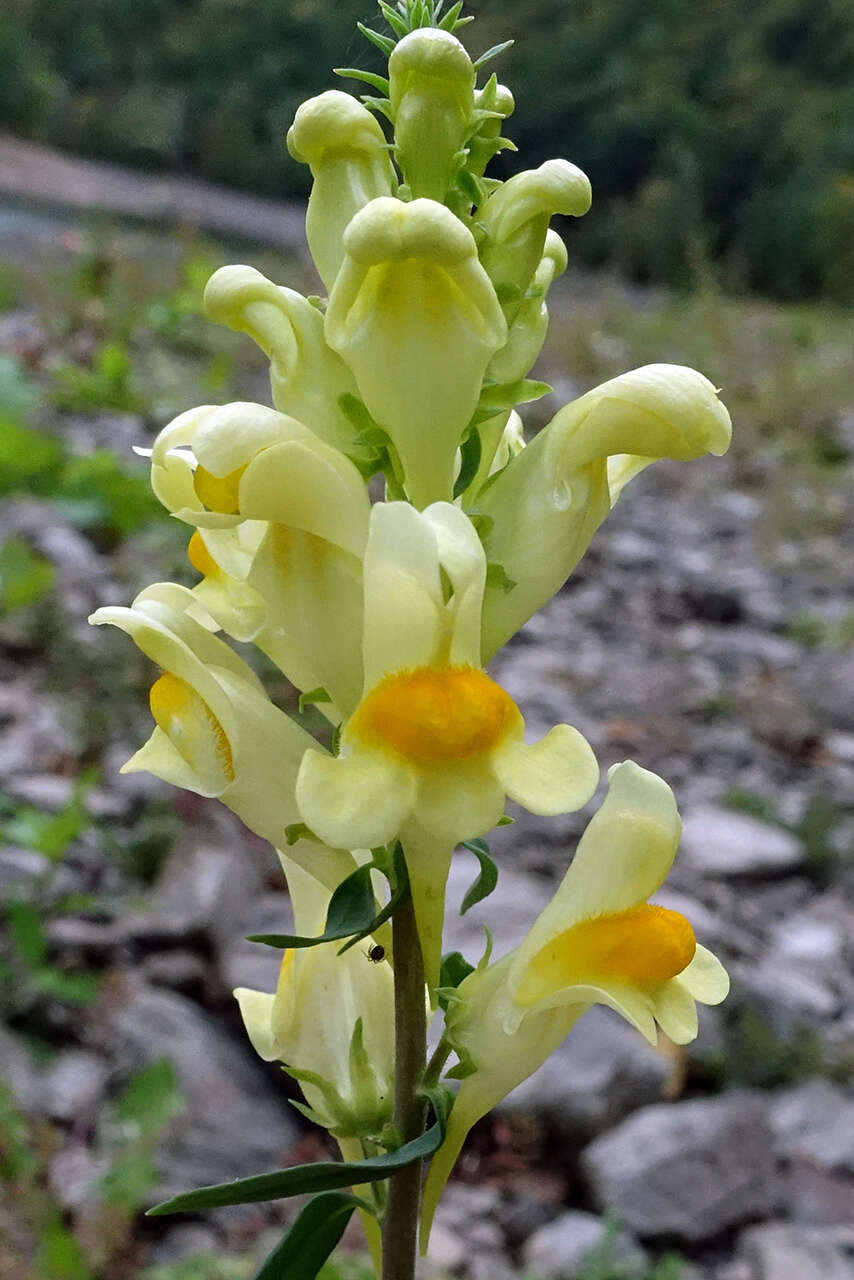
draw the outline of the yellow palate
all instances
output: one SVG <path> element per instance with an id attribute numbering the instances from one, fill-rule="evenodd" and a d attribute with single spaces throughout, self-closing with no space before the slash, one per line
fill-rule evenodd
<path id="1" fill-rule="evenodd" d="M 225 514 L 236 514 L 239 510 L 239 483 L 246 468 L 245 464 L 222 477 L 216 476 L 201 466 L 197 466 L 193 478 L 195 493 L 209 510 Z"/>
<path id="2" fill-rule="evenodd" d="M 588 981 L 614 982 L 639 986 L 650 986 L 673 978 L 685 969 L 695 955 L 696 941 L 692 926 L 680 913 L 654 905 L 645 904 L 625 911 L 582 921 L 556 937 L 538 952 L 531 961 L 516 996 L 518 1003 L 531 1004 L 567 986 Z"/>
<path id="3" fill-rule="evenodd" d="M 472 666 L 438 668 L 424 667 L 392 674 L 384 678 L 359 705 L 348 726 L 347 733 L 367 746 L 389 748 L 398 755 L 414 763 L 435 763 L 462 760 L 493 750 L 519 720 L 519 713 L 512 699 L 483 672 Z"/>
<path id="4" fill-rule="evenodd" d="M 185 760 L 216 790 L 233 781 L 235 776 L 231 749 L 225 731 L 208 705 L 187 682 L 170 673 L 164 673 L 152 686 L 149 697 L 152 714 L 156 722 Z"/>
<path id="5" fill-rule="evenodd" d="M 190 538 L 187 549 L 187 555 L 190 563 L 203 577 L 216 576 L 219 571 L 219 567 L 213 559 L 208 550 L 198 530 L 195 530 Z"/>

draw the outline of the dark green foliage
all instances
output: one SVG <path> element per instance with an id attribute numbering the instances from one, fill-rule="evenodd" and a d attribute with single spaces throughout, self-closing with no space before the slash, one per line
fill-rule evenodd
<path id="1" fill-rule="evenodd" d="M 734 0 L 596 0 L 476 0 L 468 7 L 480 20 L 464 34 L 473 58 L 510 36 L 516 40 L 495 65 L 516 96 L 517 111 L 506 127 L 524 157 L 497 161 L 497 170 L 534 165 L 551 155 L 566 155 L 590 173 L 596 210 L 572 228 L 572 251 L 592 262 L 609 261 L 638 278 L 688 285 L 715 259 L 731 282 L 791 299 L 821 292 L 845 302 L 854 295 L 854 11 L 847 0 L 761 0 L 748 8 Z M 374 74 L 385 71 L 381 52 L 355 30 L 362 18 L 383 44 L 393 34 L 381 14 L 357 0 L 329 6 L 310 0 L 295 6 L 272 0 L 51 0 L 9 0 L 0 37 L 0 124 L 69 148 L 160 167 L 183 168 L 222 181 L 278 194 L 305 195 L 310 175 L 287 157 L 282 138 L 301 99 L 334 85 L 331 67 L 347 64 Z"/>

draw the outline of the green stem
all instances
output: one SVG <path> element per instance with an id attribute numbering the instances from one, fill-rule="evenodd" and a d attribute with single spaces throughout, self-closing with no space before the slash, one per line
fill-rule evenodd
<path id="1" fill-rule="evenodd" d="M 423 1133 L 426 1108 L 418 1095 L 426 1060 L 426 1010 L 424 970 L 411 900 L 406 900 L 393 915 L 393 933 L 395 989 L 395 1100 L 394 1123 L 402 1141 L 406 1143 Z M 382 1280 L 414 1280 L 417 1227 L 421 1188 L 421 1162 L 416 1162 L 397 1172 L 390 1179 L 387 1205 L 383 1229 L 383 1259 Z"/>

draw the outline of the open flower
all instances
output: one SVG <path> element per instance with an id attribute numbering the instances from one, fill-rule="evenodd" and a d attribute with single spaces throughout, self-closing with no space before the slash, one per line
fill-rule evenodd
<path id="1" fill-rule="evenodd" d="M 253 638 L 302 692 L 323 687 L 331 700 L 332 719 L 339 720 L 358 702 L 362 684 L 360 647 L 362 611 L 361 559 L 367 535 L 370 504 L 364 481 L 351 461 L 296 420 L 259 404 L 237 402 L 223 406 L 202 406 L 179 416 L 157 436 L 152 451 L 152 484 L 160 500 L 179 518 L 200 530 L 190 553 L 212 584 L 200 592 L 214 619 L 238 639 L 251 638 L 229 627 L 260 625 Z"/>
<path id="2" fill-rule="evenodd" d="M 489 522 L 484 538 L 488 559 L 501 565 L 514 586 L 509 592 L 490 584 L 485 594 L 483 646 L 485 660 L 491 657 L 527 619 L 560 589 L 629 480 L 652 462 L 665 457 L 684 460 L 725 452 L 731 439 L 731 420 L 713 385 L 697 371 L 676 365 L 649 365 L 614 378 L 562 408 L 550 422 L 477 499 L 478 510 Z"/>
<path id="3" fill-rule="evenodd" d="M 162 672 L 149 692 L 155 727 L 149 739 L 124 765 L 121 772 L 149 771 L 168 782 L 201 795 L 220 799 L 252 830 L 278 847 L 284 843 L 285 827 L 300 820 L 293 792 L 298 768 L 306 748 L 318 746 L 312 737 L 271 702 L 258 678 L 224 641 L 212 634 L 191 615 L 196 603 L 193 592 L 174 583 L 159 583 L 141 591 L 130 607 L 109 606 L 98 609 L 89 620 L 95 625 L 112 624 L 125 631 Z M 307 840 L 290 850 L 332 889 L 355 867 L 352 855 L 339 849 L 327 851 Z"/>
<path id="4" fill-rule="evenodd" d="M 484 553 L 469 519 L 455 506 L 440 502 L 419 513 L 403 502 L 374 506 L 364 564 L 365 610 L 363 645 L 365 684 L 361 701 L 343 727 L 338 758 L 308 750 L 297 779 L 297 799 L 304 821 L 325 843 L 374 848 L 399 837 L 404 847 L 427 976 L 432 990 L 438 977 L 445 884 L 453 848 L 462 840 L 485 834 L 501 818 L 507 796 L 535 813 L 556 814 L 582 807 L 594 792 L 599 773 L 591 748 L 574 728 L 559 724 L 534 745 L 524 743 L 524 720 L 512 699 L 480 666 L 480 615 L 486 572 Z"/>
<path id="5" fill-rule="evenodd" d="M 340 941 L 284 952 L 275 995 L 240 987 L 235 992 L 250 1041 L 262 1059 L 281 1062 L 298 1079 L 314 1117 L 340 1137 L 378 1137 L 391 1115 L 393 1096 L 394 1042 L 393 972 L 387 959 L 372 960 L 367 953 L 375 948 L 372 938 L 339 954 Z M 328 890 L 286 855 L 282 855 L 292 905 L 295 933 L 316 937 L 323 929 L 330 896 Z"/>
<path id="6" fill-rule="evenodd" d="M 288 150 L 295 160 L 310 165 L 314 179 L 306 216 L 306 235 L 314 262 L 327 290 L 331 290 L 343 256 L 343 233 L 354 214 L 372 199 L 391 195 L 394 175 L 384 134 L 375 116 L 352 95 L 331 89 L 301 104 L 287 136 Z"/>
<path id="7" fill-rule="evenodd" d="M 465 1062 L 475 1069 L 464 1079 L 452 1111 L 445 1141 L 432 1163 L 426 1186 L 422 1241 L 426 1244 L 433 1210 L 468 1131 L 474 1123 L 539 1066 L 593 1003 L 604 1003 L 619 1013 L 655 1045 L 657 1038 L 656 1023 L 673 1042 L 684 1045 L 697 1035 L 696 1003 L 718 1004 L 730 988 L 726 972 L 713 954 L 697 943 L 690 922 L 679 913 L 647 902 L 667 877 L 680 839 L 681 823 L 672 792 L 662 779 L 627 760 L 609 771 L 609 792 L 583 834 L 574 859 L 554 897 L 540 915 L 520 947 L 496 963 L 475 971 L 460 985 L 449 1010 L 447 1036 Z"/>
<path id="8" fill-rule="evenodd" d="M 486 364 L 506 340 L 506 325 L 495 291 L 479 260 L 473 234 L 447 207 L 432 200 L 379 198 L 364 207 L 351 221 L 344 236 L 345 256 L 329 300 L 325 326 L 327 342 L 348 363 L 369 413 L 389 437 L 402 465 L 407 496 L 417 507 L 452 497 L 455 452 L 477 406 Z"/>

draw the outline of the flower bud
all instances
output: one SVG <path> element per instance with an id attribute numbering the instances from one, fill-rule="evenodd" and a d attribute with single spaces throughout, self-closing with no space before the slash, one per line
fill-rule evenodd
<path id="1" fill-rule="evenodd" d="M 398 42 L 389 59 L 389 94 L 395 131 L 396 157 L 412 197 L 426 197 L 442 203 L 464 158 L 463 149 L 473 129 L 475 69 L 464 47 L 450 32 L 437 28 L 426 27 L 412 31 Z"/>
<path id="2" fill-rule="evenodd" d="M 340 407 L 340 396 L 356 394 L 355 382 L 345 363 L 325 343 L 323 313 L 296 291 L 273 284 L 251 266 L 223 266 L 208 280 L 204 300 L 206 313 L 213 321 L 249 335 L 269 357 L 272 397 L 276 409 L 308 424 L 319 437 L 350 456 L 358 457 L 365 452 L 355 442 L 356 429 Z"/>
<path id="3" fill-rule="evenodd" d="M 331 296 L 326 319 L 326 340 L 349 364 L 369 412 L 389 436 L 401 460 L 408 498 L 419 507 L 451 497 L 456 449 L 478 403 L 485 366 L 506 338 L 506 324 L 492 286 L 478 260 L 474 239 L 466 227 L 444 206 L 421 198 L 410 203 L 379 198 L 356 215 L 345 233 L 346 256 Z"/>
<path id="4" fill-rule="evenodd" d="M 393 975 L 387 959 L 374 963 L 367 955 L 374 941 L 370 938 L 340 954 L 338 942 L 285 952 L 275 995 L 241 988 L 234 991 L 250 1038 L 261 1058 L 280 1062 L 300 1082 L 313 1118 L 340 1137 L 378 1138 L 392 1113 L 394 1056 L 394 1008 Z M 329 902 L 329 891 L 283 854 L 293 911 L 295 933 L 314 937 L 322 931 Z"/>
<path id="5" fill-rule="evenodd" d="M 468 143 L 467 169 L 476 176 L 482 176 L 489 162 L 497 152 L 508 148 L 515 149 L 509 140 L 501 138 L 501 130 L 504 120 L 512 114 L 515 108 L 514 98 L 510 89 L 499 83 L 494 74 L 483 88 L 475 91 L 475 110 L 482 115 L 481 123 Z"/>
<path id="6" fill-rule="evenodd" d="M 501 299 L 508 322 L 512 321 L 521 306 L 526 291 L 543 256 L 549 221 L 554 214 L 580 216 L 587 212 L 591 203 L 590 182 L 582 171 L 566 160 L 554 159 L 545 162 L 538 169 L 518 173 L 496 189 L 479 211 L 478 219 L 485 229 L 486 238 L 481 247 L 481 260 Z"/>
<path id="7" fill-rule="evenodd" d="M 509 329 L 507 342 L 493 358 L 487 370 L 487 376 L 499 383 L 509 383 L 525 377 L 536 362 L 546 337 L 549 319 L 545 299 L 553 281 L 567 269 L 567 254 L 565 245 L 557 233 L 550 229 L 546 236 L 543 256 L 534 276 L 530 296 L 523 300 Z"/>
<path id="8" fill-rule="evenodd" d="M 539 608 L 558 591 L 586 549 L 596 529 L 613 506 L 627 481 L 657 458 L 695 459 L 707 452 L 722 454 L 730 444 L 731 426 L 729 415 L 712 384 L 700 373 L 682 366 L 650 365 L 616 377 L 564 407 L 478 498 L 479 511 L 492 520 L 484 540 L 488 560 L 501 566 L 514 585 L 509 591 L 488 582 L 484 603 L 483 652 L 485 661 Z"/>
<path id="9" fill-rule="evenodd" d="M 310 165 L 314 180 L 306 217 L 306 231 L 309 247 L 319 274 L 327 290 L 331 290 L 343 257 L 343 233 L 354 214 L 372 199 L 392 194 L 394 176 L 383 131 L 374 115 L 351 95 L 337 90 L 329 90 L 299 106 L 287 137 L 288 150 L 294 159 Z"/>

